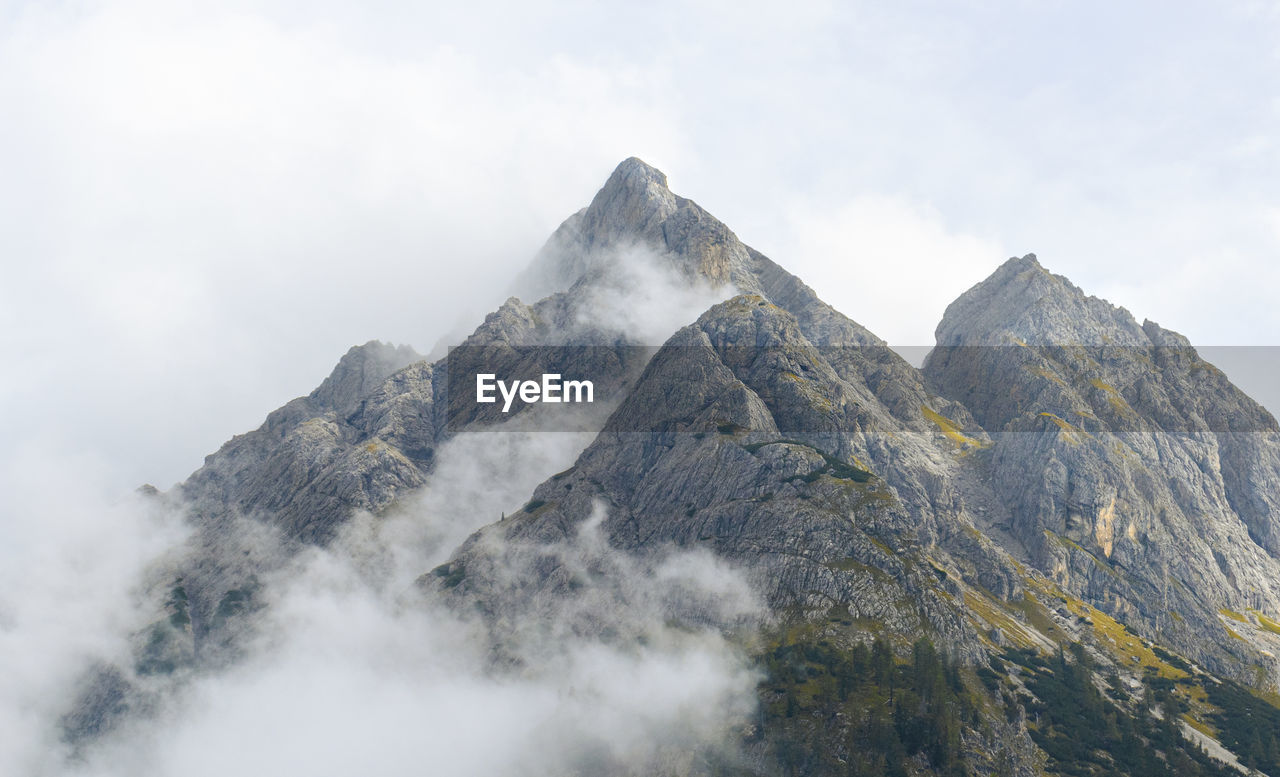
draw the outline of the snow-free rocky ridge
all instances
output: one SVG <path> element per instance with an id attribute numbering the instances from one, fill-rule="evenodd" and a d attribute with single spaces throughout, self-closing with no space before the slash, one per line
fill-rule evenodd
<path id="1" fill-rule="evenodd" d="M 588 354 L 613 403 L 601 408 L 602 427 L 568 470 L 549 478 L 503 515 L 477 516 L 475 534 L 417 581 L 420 593 L 482 615 L 498 657 L 513 638 L 513 614 L 577 591 L 585 582 L 545 547 L 563 547 L 595 517 L 611 551 L 644 560 L 683 547 L 707 550 L 750 577 L 772 615 L 744 645 L 767 667 L 758 720 L 743 724 L 736 757 L 685 768 L 698 773 L 852 773 L 859 768 L 902 768 L 907 773 L 1035 773 L 1071 770 L 1060 742 L 1073 740 L 1068 717 L 1053 718 L 1046 675 L 1090 683 L 1091 704 L 1153 752 L 1145 768 L 1225 769 L 1176 736 L 1165 743 L 1160 714 L 1178 714 L 1203 737 L 1232 741 L 1221 690 L 1238 684 L 1265 696 L 1280 680 L 1280 436 L 1274 418 L 1197 355 L 1185 338 L 1084 293 L 1028 256 L 1011 259 L 949 306 L 924 369 L 915 368 L 697 205 L 671 192 L 662 173 L 635 157 L 620 164 L 590 204 L 561 224 L 513 287 L 529 300 L 511 297 L 462 344 L 486 347 L 486 371 L 563 363 L 565 353 Z M 519 414 L 448 420 L 448 363 L 374 341 L 349 351 L 319 389 L 271 413 L 262 427 L 231 439 L 183 484 L 156 498 L 186 508 L 197 536 L 179 559 L 153 577 L 166 611 L 142 632 L 136 665 L 99 670 L 67 723 L 73 740 L 85 742 L 131 714 L 145 714 L 147 692 L 236 661 L 237 645 L 268 598 L 258 588 L 297 548 L 332 543 L 355 513 L 387 514 L 431 480 L 442 445 L 479 424 L 519 424 Z M 921 666 L 922 637 L 958 662 L 950 690 L 965 715 L 921 718 L 945 743 L 886 755 L 867 750 L 868 700 L 841 679 L 842 694 L 826 695 L 821 682 L 877 638 Z M 639 261 L 666 280 L 720 300 L 693 314 L 663 343 L 643 342 L 622 317 L 599 316 L 600 302 L 625 300 Z M 1095 750 L 1091 768 L 1138 774 L 1138 766 Z M 257 527 L 277 538 L 276 552 L 259 556 L 244 527 Z M 525 575 L 512 579 L 510 554 L 520 554 Z"/>

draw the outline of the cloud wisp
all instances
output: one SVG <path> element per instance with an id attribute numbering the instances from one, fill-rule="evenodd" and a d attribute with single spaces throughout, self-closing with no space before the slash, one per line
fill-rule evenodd
<path id="1" fill-rule="evenodd" d="M 41 559 L 37 541 L 55 555 L 105 551 L 91 595 L 67 598 L 67 581 L 78 580 L 75 557 L 46 570 L 3 607 L 8 651 L 44 663 L 13 687 L 1 715 L 27 724 L 10 729 L 28 743 L 4 748 L 19 771 L 52 775 L 274 774 L 282 770 L 338 775 L 366 769 L 389 775 L 417 773 L 424 762 L 456 774 L 549 775 L 577 771 L 670 769 L 713 752 L 730 758 L 733 729 L 751 716 L 758 677 L 744 652 L 744 636 L 764 619 L 764 607 L 744 577 L 706 553 L 669 552 L 638 560 L 614 551 L 601 534 L 601 506 L 570 542 L 552 546 L 510 546 L 495 550 L 506 560 L 494 585 L 527 592 L 539 587 L 539 564 L 550 555 L 583 581 L 570 597 L 548 591 L 525 600 L 500 623 L 483 623 L 436 595 L 420 598 L 415 580 L 443 561 L 471 534 L 517 509 L 540 482 L 569 467 L 594 436 L 590 431 L 540 432 L 533 414 L 507 423 L 502 431 L 458 434 L 438 447 L 428 483 L 385 514 L 352 516 L 329 546 L 301 548 L 245 517 L 231 529 L 187 532 L 166 498 L 135 499 L 107 525 L 78 536 L 99 505 L 78 505 L 79 522 L 61 517 L 49 526 L 59 532 L 12 549 L 27 562 L 14 571 L 29 574 Z M 564 335 L 658 342 L 733 290 L 688 282 L 648 250 L 633 247 L 609 257 L 613 270 L 578 288 Z M 137 652 L 181 573 L 189 586 L 224 587 L 218 578 L 255 580 L 255 613 L 226 645 L 205 645 L 203 659 L 170 675 L 143 672 Z M 105 668 L 134 686 L 129 712 L 106 733 L 72 747 L 60 741 L 63 716 L 83 703 L 84 688 Z M 607 402 L 581 410 L 582 429 L 598 428 L 614 405 Z M 62 608 L 66 622 L 41 626 L 40 611 Z M 42 649 L 59 644 L 60 656 Z"/>
<path id="2" fill-rule="evenodd" d="M 134 630 L 158 604 L 145 598 L 148 571 L 168 564 L 188 535 L 180 515 L 158 500 L 140 495 L 112 496 L 91 462 L 60 452 L 27 448 L 16 466 L 0 471 L 0 515 L 4 516 L 4 542 L 0 544 L 0 661 L 6 668 L 0 680 L 0 773 L 39 775 L 58 773 L 69 750 L 61 735 L 60 719 L 81 689 L 80 684 L 90 666 L 131 663 Z M 65 487 L 69 473 L 75 473 L 75 488 Z"/>
<path id="3" fill-rule="evenodd" d="M 530 583 L 529 559 L 552 557 L 582 577 L 574 596 L 536 594 L 511 611 L 498 629 L 447 606 L 436 596 L 402 588 L 397 575 L 370 570 L 395 554 L 370 554 L 368 535 L 355 525 L 328 549 L 310 551 L 286 577 L 269 584 L 270 603 L 247 659 L 226 670 L 199 677 L 152 718 L 137 720 L 94 748 L 71 773 L 104 777 L 124 774 L 263 775 L 302 770 L 319 775 L 343 775 L 362 770 L 386 775 L 417 774 L 425 767 L 458 775 L 595 773 L 607 767 L 641 775 L 715 753 L 731 758 L 733 730 L 751 718 L 758 678 L 740 645 L 725 632 L 758 623 L 764 608 L 744 578 L 707 554 L 682 552 L 642 561 L 612 551 L 599 531 L 604 511 L 600 506 L 572 540 L 553 546 L 503 548 L 509 579 Z"/>

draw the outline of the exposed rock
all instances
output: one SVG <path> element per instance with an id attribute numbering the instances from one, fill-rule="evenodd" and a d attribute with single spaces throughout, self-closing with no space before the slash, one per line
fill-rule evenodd
<path id="1" fill-rule="evenodd" d="M 351 411 L 362 398 L 379 387 L 386 378 L 408 365 L 424 358 L 407 345 L 394 346 L 376 341 L 371 341 L 365 345 L 352 347 L 339 361 L 332 373 L 308 397 L 318 407 L 332 409 L 338 416 L 344 416 Z"/>
<path id="2" fill-rule="evenodd" d="M 430 362 L 409 348 L 373 342 L 349 350 L 319 388 L 271 413 L 260 428 L 230 440 L 168 498 L 186 506 L 197 530 L 185 559 L 156 578 L 157 616 L 136 635 L 135 666 L 104 668 L 88 681 L 82 704 L 65 721 L 74 740 L 99 735 L 123 715 L 143 709 L 153 686 L 234 661 L 265 600 L 259 582 L 304 545 L 330 543 L 355 511 L 381 514 L 433 477 L 440 445 L 459 431 L 526 424 L 523 409 L 461 408 L 448 379 L 484 368 L 506 374 L 584 371 L 597 378 L 609 420 L 570 470 L 541 483 L 522 510 L 476 533 L 420 584 L 486 616 L 499 655 L 520 610 L 549 596 L 572 596 L 582 580 L 553 553 L 603 510 L 604 551 L 644 560 L 674 548 L 705 548 L 750 575 L 783 625 L 798 621 L 841 651 L 886 634 L 900 651 L 924 634 L 995 678 L 988 705 L 956 735 L 974 769 L 1040 774 L 1046 757 L 1029 736 L 1023 701 L 1030 693 L 1015 668 L 1002 676 L 989 669 L 1014 650 L 1053 654 L 1070 645 L 1136 689 L 1142 669 L 1171 667 L 1130 629 L 1220 674 L 1257 682 L 1258 666 L 1276 676 L 1278 642 L 1265 613 L 1280 613 L 1280 434 L 1274 419 L 1200 358 L 1185 338 L 1084 293 L 1028 256 L 1011 260 L 948 307 L 923 372 L 910 366 L 869 331 L 822 302 L 805 284 L 750 247 L 698 205 L 671 192 L 662 173 L 634 157 L 620 165 L 591 203 L 560 225 L 517 286 L 531 303 L 510 297 L 447 359 Z M 641 261 L 720 302 L 692 313 L 655 354 L 630 318 L 600 314 L 625 298 Z M 757 731 L 747 758 L 768 774 L 774 733 Z M 929 759 L 918 754 L 912 769 L 927 772 Z M 843 732 L 849 721 L 821 722 Z M 607 622 L 581 624 L 607 633 Z"/>
<path id="3" fill-rule="evenodd" d="M 1274 418 L 1198 355 L 1185 338 L 1148 321 L 1139 325 L 1127 311 L 1085 294 L 1029 257 L 1013 259 L 950 305 L 938 329 L 938 345 L 923 367 L 935 390 L 965 404 L 994 440 L 989 477 L 1011 518 L 1006 529 L 1028 550 L 1033 564 L 1075 595 L 1220 672 L 1251 678 L 1257 663 L 1279 670 L 1275 661 L 1243 641 L 1228 639 L 1218 611 L 1256 609 L 1280 613 L 1280 562 L 1276 561 L 1280 521 L 1274 495 L 1280 492 L 1280 437 Z"/>
<path id="4" fill-rule="evenodd" d="M 606 536 L 621 550 L 644 553 L 669 546 L 703 546 L 753 571 L 775 608 L 823 612 L 837 604 L 856 617 L 871 618 L 900 634 L 938 633 L 952 649 L 978 654 L 980 640 L 963 608 L 964 578 L 1012 596 L 1020 578 L 1008 556 L 990 543 L 972 542 L 975 531 L 958 498 L 958 479 L 980 489 L 951 439 L 936 431 L 920 410 L 930 404 L 958 410 L 929 396 L 916 372 L 887 349 L 822 348 L 807 341 L 795 317 L 758 296 L 740 296 L 717 306 L 674 336 L 652 360 L 636 386 L 571 472 L 545 483 L 533 495 L 537 509 L 491 527 L 471 540 L 450 563 L 468 572 L 452 589 L 456 595 L 480 597 L 487 612 L 520 609 L 521 596 L 498 585 L 505 546 L 564 542 L 600 503 L 607 505 Z M 560 580 L 551 569 L 544 572 L 547 586 Z M 536 583 L 520 581 L 522 592 L 537 589 Z M 893 382 L 880 379 L 885 371 L 897 373 Z M 954 581 L 942 568 L 959 571 Z"/>

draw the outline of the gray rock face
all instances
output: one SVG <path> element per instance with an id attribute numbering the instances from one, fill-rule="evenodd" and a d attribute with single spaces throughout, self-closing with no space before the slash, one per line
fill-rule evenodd
<path id="1" fill-rule="evenodd" d="M 404 494 L 422 486 L 434 468 L 436 448 L 450 436 L 447 361 L 427 362 L 410 348 L 373 342 L 350 349 L 319 388 L 271 413 L 261 428 L 231 439 L 177 490 L 202 534 L 193 558 L 174 575 L 186 577 L 197 644 L 207 640 L 217 609 L 228 593 L 242 589 L 269 559 L 245 564 L 238 551 L 242 519 L 262 524 L 279 533 L 286 550 L 297 543 L 327 543 L 355 511 L 380 513 Z M 827 344 L 882 344 L 876 337 L 827 306 L 803 283 L 739 241 L 729 229 L 697 205 L 668 191 L 665 175 L 635 158 L 623 161 L 589 206 L 558 228 L 535 261 L 523 285 L 543 280 L 544 297 L 530 304 L 512 296 L 462 343 L 468 346 L 546 346 L 542 352 L 513 348 L 510 353 L 487 352 L 490 368 L 535 373 L 538 365 L 553 367 L 564 355 L 563 345 L 646 345 L 621 322 L 599 314 L 600 305 L 625 298 L 634 280 L 624 263 L 635 249 L 686 284 L 699 283 L 724 298 L 740 287 L 764 294 L 795 316 L 815 341 Z M 637 379 L 645 354 L 622 349 L 614 360 L 584 365 L 603 380 L 602 393 L 614 395 Z M 519 414 L 470 418 L 478 424 L 502 423 Z"/>
<path id="2" fill-rule="evenodd" d="M 432 469 L 434 450 L 446 435 L 442 398 L 447 390 L 442 361 L 429 365 L 410 349 L 373 342 L 350 350 L 316 391 L 273 412 L 259 430 L 231 439 L 180 487 L 204 524 L 217 525 L 229 516 L 246 515 L 281 528 L 288 538 L 307 542 L 326 542 L 354 510 L 381 511 L 407 489 L 417 488 Z M 552 279 L 554 291 L 531 305 L 513 297 L 488 317 L 463 344 L 477 346 L 644 345 L 630 333 L 602 326 L 588 314 L 594 294 L 625 277 L 624 270 L 609 263 L 620 260 L 616 249 L 640 246 L 685 279 L 726 289 L 739 288 L 764 294 L 794 315 L 820 343 L 829 344 L 883 344 L 863 328 L 836 313 L 801 282 L 744 244 L 726 227 L 694 203 L 669 192 L 664 174 L 634 158 L 623 161 L 589 207 L 562 224 L 535 261 L 532 275 Z M 618 383 L 634 378 L 637 364 L 619 364 L 615 373 Z"/>
<path id="3" fill-rule="evenodd" d="M 410 348 L 371 343 L 351 349 L 319 388 L 271 413 L 260 428 L 230 440 L 169 497 L 186 505 L 198 530 L 187 558 L 157 585 L 164 610 L 139 636 L 138 667 L 100 672 L 68 725 L 92 736 L 137 703 L 137 688 L 176 668 L 235 660 L 238 635 L 251 628 L 262 574 L 305 543 L 329 543 L 355 511 L 382 512 L 432 478 L 440 445 L 458 431 L 509 423 L 521 413 L 452 412 L 448 378 L 481 363 L 496 371 L 529 372 L 589 368 L 616 402 L 607 424 L 569 470 L 542 483 L 520 511 L 477 533 L 419 583 L 485 614 L 499 650 L 518 614 L 550 596 L 572 596 L 581 581 L 553 552 L 603 509 L 608 548 L 644 559 L 672 548 L 705 548 L 747 572 L 781 621 L 798 617 L 842 648 L 881 632 L 903 645 L 927 633 L 951 652 L 984 664 L 1010 647 L 1051 651 L 1070 641 L 1084 642 L 1103 664 L 1132 679 L 1131 654 L 1117 648 L 1118 622 L 1220 673 L 1253 680 L 1259 668 L 1275 677 L 1278 641 L 1260 617 L 1280 613 L 1280 427 L 1176 334 L 1085 294 L 1029 257 L 1011 260 L 949 307 L 923 372 L 910 366 L 870 332 L 821 301 L 805 284 L 748 246 L 698 205 L 671 192 L 662 173 L 635 158 L 623 161 L 591 204 L 561 224 L 516 286 L 531 303 L 512 296 L 465 340 L 480 362 L 426 361 Z M 638 265 L 720 301 L 689 314 L 656 353 L 628 347 L 651 344 L 628 307 Z M 997 716 L 962 733 L 975 749 L 992 753 L 991 730 L 1010 742 L 1009 773 L 1036 773 L 1044 756 L 1028 738 L 1025 718 Z M 272 536 L 284 552 L 267 558 L 255 555 L 257 534 Z"/>
<path id="4" fill-rule="evenodd" d="M 389 377 L 420 357 L 410 348 L 371 342 L 348 351 L 325 381 L 307 397 L 297 399 L 269 415 L 263 427 L 229 441 L 180 487 L 182 497 L 194 505 L 200 520 L 211 523 L 226 515 L 272 515 L 273 521 L 299 540 L 323 539 L 328 529 L 325 517 L 335 506 L 376 511 L 388 505 L 400 488 L 421 485 L 422 477 L 414 462 L 346 421 L 365 396 L 380 388 Z"/>
<path id="5" fill-rule="evenodd" d="M 1258 664 L 1278 671 L 1273 658 L 1263 653 L 1269 640 L 1251 630 L 1246 640 L 1229 638 L 1220 610 L 1280 612 L 1276 494 L 1280 492 L 1280 436 L 1274 419 L 1198 355 L 1185 338 L 1148 321 L 1139 325 L 1127 311 L 1090 296 L 1044 269 L 1030 256 L 1010 261 L 951 305 L 938 329 L 938 346 L 923 367 L 933 389 L 965 404 L 994 440 L 990 477 L 1010 519 L 1006 529 L 1028 550 L 1032 563 L 1074 594 L 1221 672 L 1250 677 Z"/>
<path id="6" fill-rule="evenodd" d="M 825 345 L 884 345 L 883 341 L 826 304 L 804 283 L 755 250 L 742 243 L 730 229 L 692 201 L 675 195 L 667 187 L 666 176 L 637 158 L 631 158 L 620 164 L 589 207 L 563 222 L 517 285 L 538 289 L 571 289 L 583 280 L 617 272 L 613 265 L 622 255 L 618 249 L 639 245 L 656 252 L 665 263 L 686 279 L 708 282 L 715 286 L 731 286 L 741 292 L 762 295 L 800 320 Z M 829 327 L 821 333 L 813 330 L 818 326 Z"/>
<path id="7" fill-rule="evenodd" d="M 505 548 L 566 542 L 601 503 L 609 510 L 603 527 L 614 547 L 640 554 L 668 547 L 707 547 L 751 570 L 775 608 L 823 612 L 834 606 L 846 607 L 854 617 L 871 618 L 900 634 L 941 633 L 953 649 L 979 655 L 981 640 L 962 605 L 970 586 L 1014 595 L 1021 579 L 1008 555 L 977 535 L 959 493 L 983 490 L 957 445 L 922 411 L 932 405 L 965 420 L 963 409 L 928 394 L 918 373 L 887 348 L 815 347 L 795 316 L 757 295 L 742 295 L 715 307 L 673 337 L 654 358 L 598 439 L 581 454 L 574 469 L 543 484 L 526 510 L 472 538 L 437 578 L 465 569 L 450 587 L 456 595 L 478 598 L 495 617 L 527 607 L 521 596 L 546 590 L 525 580 L 514 588 L 502 587 Z M 552 567 L 539 575 L 547 586 L 568 585 L 569 579 Z M 811 331 L 826 332 L 843 325 L 820 322 Z"/>
<path id="8" fill-rule="evenodd" d="M 849 331 L 850 323 L 799 318 L 758 295 L 741 295 L 716 306 L 674 335 L 654 357 L 598 438 L 579 457 L 574 467 L 542 484 L 523 510 L 471 537 L 447 563 L 421 578 L 421 584 L 451 596 L 461 608 L 483 612 L 499 651 L 521 639 L 521 624 L 550 597 L 573 598 L 582 584 L 579 569 L 548 550 L 565 546 L 604 510 L 601 529 L 616 552 L 659 557 L 670 549 L 707 548 L 746 572 L 782 621 L 813 621 L 826 643 L 846 648 L 877 633 L 907 642 L 928 634 L 953 653 L 981 663 L 1003 648 L 989 636 L 1000 622 L 1017 633 L 1020 645 L 1045 639 L 1034 628 L 1022 629 L 993 597 L 1020 601 L 1028 578 L 1010 555 L 977 530 L 974 511 L 999 504 L 977 459 L 986 440 L 963 408 L 929 393 L 920 374 L 887 348 L 814 345 L 824 332 Z M 965 731 L 975 766 L 998 760 L 988 754 L 1002 752 L 1007 774 L 1035 774 L 1042 756 L 1028 737 L 1024 723 L 995 718 Z M 777 772 L 767 747 L 748 747 L 761 773 Z M 875 624 L 850 638 L 841 624 Z M 841 740 L 849 720 L 826 721 Z M 601 624 L 582 623 L 577 628 L 596 634 Z M 514 578 L 507 570 L 532 569 Z"/>
<path id="9" fill-rule="evenodd" d="M 1042 267 L 1033 253 L 1020 258 L 1010 258 L 987 279 L 966 292 L 949 306 L 936 329 L 936 344 L 941 346 L 982 345 L 1010 345 L 1016 338 L 1033 345 L 1143 345 L 1149 340 L 1127 311 L 1096 297 L 1087 296 L 1064 277 L 1051 274 Z"/>
<path id="10" fill-rule="evenodd" d="M 341 359 L 330 375 L 308 397 L 316 406 L 333 409 L 338 416 L 346 416 L 364 397 L 378 388 L 388 377 L 409 365 L 422 360 L 422 356 L 408 346 L 393 346 L 376 341 L 372 341 L 362 346 L 353 347 Z"/>

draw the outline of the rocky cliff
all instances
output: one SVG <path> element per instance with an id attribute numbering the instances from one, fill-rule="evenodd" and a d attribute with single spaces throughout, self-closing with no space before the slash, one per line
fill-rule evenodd
<path id="1" fill-rule="evenodd" d="M 1276 688 L 1280 643 L 1280 436 L 1274 419 L 1201 358 L 1184 338 L 1084 293 L 1028 257 L 1012 259 L 950 306 L 937 331 L 938 346 L 920 371 L 691 201 L 671 193 L 663 174 L 634 157 L 621 163 L 588 207 L 564 221 L 516 284 L 518 293 L 486 318 L 451 359 L 427 361 L 408 348 L 372 343 L 352 349 L 316 391 L 273 412 L 259 429 L 229 441 L 168 498 L 188 508 L 197 538 L 174 568 L 156 576 L 165 611 L 140 642 L 138 664 L 101 673 L 67 724 L 81 738 L 106 729 L 131 691 L 183 665 L 202 672 L 235 659 L 238 635 L 252 626 L 262 575 L 304 546 L 331 543 L 355 513 L 385 514 L 433 479 L 442 446 L 453 437 L 524 425 L 523 414 L 460 410 L 448 384 L 477 372 L 588 371 L 600 380 L 599 430 L 570 469 L 544 481 L 507 515 L 477 518 L 475 534 L 418 581 L 421 594 L 482 615 L 499 666 L 531 609 L 576 595 L 590 580 L 553 551 L 596 523 L 610 552 L 644 560 L 680 548 L 712 553 L 746 575 L 770 606 L 766 626 L 740 638 L 762 666 L 759 719 L 739 731 L 740 757 L 699 767 L 704 773 L 1040 773 L 1217 773 L 1226 766 L 1201 754 L 1199 742 L 1235 742 L 1222 689 L 1239 680 L 1261 695 Z M 623 640 L 597 614 L 574 628 Z M 1080 728 L 1090 716 L 1111 722 L 1093 745 Z M 667 299 L 683 300 L 660 322 L 641 314 Z M 277 538 L 272 555 L 259 555 L 258 531 Z M 636 295 L 657 283 L 662 301 Z M 1266 746 L 1246 757 L 1267 765 Z"/>
<path id="2" fill-rule="evenodd" d="M 1280 517 L 1274 497 L 1280 490 L 1280 440 L 1274 418 L 1199 356 L 1184 337 L 1145 320 L 1140 326 L 1127 311 L 1084 293 L 1028 256 L 1010 261 L 951 304 L 937 330 L 938 346 L 923 368 L 934 389 L 966 405 L 993 439 L 989 476 L 1008 517 L 999 528 L 1017 539 L 1032 565 L 1078 596 L 1219 671 L 1242 677 L 1277 676 L 1272 636 L 1222 613 L 1280 611 L 1280 569 L 1275 538 Z"/>

